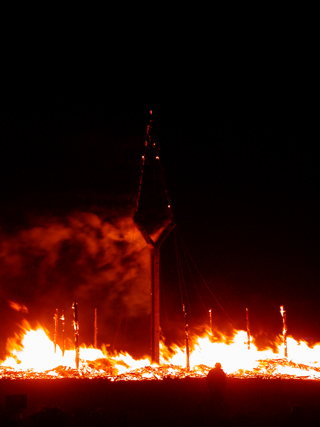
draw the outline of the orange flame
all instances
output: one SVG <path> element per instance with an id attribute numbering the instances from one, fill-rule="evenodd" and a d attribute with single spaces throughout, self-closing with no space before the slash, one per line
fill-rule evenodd
<path id="1" fill-rule="evenodd" d="M 28 309 L 25 305 L 21 304 L 19 304 L 15 302 L 8 300 L 8 303 L 11 308 L 16 311 L 19 311 L 23 313 L 28 313 Z"/>
<path id="2" fill-rule="evenodd" d="M 32 329 L 26 321 L 21 327 L 23 332 L 8 341 L 7 346 L 8 357 L 0 365 L 0 378 L 59 378 L 67 376 L 101 377 L 113 380 L 128 379 L 162 379 L 166 377 L 182 377 L 186 376 L 203 377 L 215 363 L 219 361 L 228 375 L 235 377 L 249 377 L 272 378 L 276 377 L 297 378 L 320 380 L 320 342 L 312 347 L 303 341 L 297 341 L 288 336 L 288 359 L 282 356 L 284 351 L 281 336 L 276 343 L 276 352 L 270 349 L 260 350 L 254 345 L 254 339 L 249 351 L 246 344 L 247 333 L 243 331 L 235 331 L 232 339 L 223 336 L 219 342 L 213 342 L 208 331 L 201 337 L 195 337 L 193 347 L 190 352 L 190 369 L 186 370 L 186 354 L 184 348 L 178 346 L 168 349 L 162 342 L 161 347 L 162 360 L 160 365 L 152 365 L 148 357 L 136 361 L 128 353 L 111 354 L 107 352 L 106 348 L 100 349 L 85 347 L 80 347 L 80 367 L 76 369 L 74 350 L 67 350 L 63 356 L 59 346 L 54 353 L 54 345 L 45 329 L 39 325 L 36 329 Z"/>

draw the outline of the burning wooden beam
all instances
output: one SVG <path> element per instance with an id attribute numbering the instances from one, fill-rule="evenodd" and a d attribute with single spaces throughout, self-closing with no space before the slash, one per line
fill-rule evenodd
<path id="1" fill-rule="evenodd" d="M 65 321 L 64 310 L 62 310 L 62 313 L 60 319 L 62 323 L 62 356 L 64 356 L 65 352 Z"/>
<path id="2" fill-rule="evenodd" d="M 97 315 L 97 308 L 95 308 L 94 325 L 94 347 L 97 348 L 97 338 L 98 332 Z"/>
<path id="3" fill-rule="evenodd" d="M 287 332 L 286 315 L 286 311 L 285 311 L 283 306 L 280 306 L 280 312 L 282 317 L 283 323 L 283 327 L 282 331 L 284 347 L 284 353 L 285 357 L 288 357 L 287 346 Z"/>
<path id="4" fill-rule="evenodd" d="M 55 310 L 54 321 L 54 353 L 56 353 L 57 340 L 58 328 L 58 309 Z"/>
<path id="5" fill-rule="evenodd" d="M 211 336 L 211 342 L 213 342 L 214 338 L 213 340 L 214 336 L 213 329 L 212 312 L 212 310 L 210 307 L 209 312 L 209 321 Z"/>
<path id="6" fill-rule="evenodd" d="M 187 314 L 185 309 L 185 305 L 183 303 L 183 310 L 185 322 L 185 335 L 186 353 L 186 367 L 189 372 L 190 369 L 190 361 L 189 342 L 189 338 L 188 325 Z"/>
<path id="7" fill-rule="evenodd" d="M 77 309 L 78 303 L 75 301 L 72 306 L 73 312 L 74 321 L 73 322 L 74 329 L 75 349 L 75 359 L 76 369 L 79 369 L 80 354 L 79 343 L 79 328 L 78 315 L 78 311 Z"/>
<path id="8" fill-rule="evenodd" d="M 247 336 L 247 344 L 249 350 L 250 348 L 250 327 L 249 314 L 249 310 L 250 309 L 246 308 L 246 320 Z"/>

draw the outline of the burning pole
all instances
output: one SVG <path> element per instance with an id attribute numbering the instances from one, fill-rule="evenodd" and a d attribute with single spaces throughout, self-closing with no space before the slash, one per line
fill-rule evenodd
<path id="1" fill-rule="evenodd" d="M 58 309 L 55 310 L 54 321 L 54 353 L 56 353 L 57 340 L 58 324 Z"/>
<path id="2" fill-rule="evenodd" d="M 287 332 L 286 315 L 286 311 L 285 311 L 283 306 L 280 306 L 280 312 L 282 317 L 283 323 L 283 327 L 282 331 L 284 346 L 284 353 L 285 357 L 288 357 L 287 346 Z"/>
<path id="3" fill-rule="evenodd" d="M 97 318 L 97 308 L 95 308 L 94 326 L 94 347 L 97 348 L 97 337 L 98 333 Z"/>
<path id="4" fill-rule="evenodd" d="M 75 301 L 72 306 L 73 312 L 73 316 L 74 318 L 73 323 L 75 334 L 75 357 L 76 369 L 79 369 L 80 352 L 79 347 L 79 329 L 78 314 L 77 307 L 78 303 Z"/>
<path id="5" fill-rule="evenodd" d="M 246 308 L 246 319 L 247 335 L 247 345 L 249 350 L 250 348 L 250 343 L 251 345 L 250 336 L 250 329 L 249 314 L 249 310 L 250 309 Z"/>
<path id="6" fill-rule="evenodd" d="M 185 333 L 186 351 L 186 367 L 188 371 L 190 370 L 189 355 L 189 342 L 188 331 L 188 327 L 187 314 L 185 309 L 185 305 L 183 303 L 183 308 L 185 323 Z"/>
<path id="7" fill-rule="evenodd" d="M 62 310 L 62 313 L 60 319 L 62 322 L 62 356 L 64 356 L 65 352 L 65 323 L 64 310 Z"/>
<path id="8" fill-rule="evenodd" d="M 214 338 L 213 329 L 213 325 L 212 314 L 212 310 L 210 307 L 209 312 L 209 320 L 211 335 L 211 342 L 213 342 L 213 336 Z"/>

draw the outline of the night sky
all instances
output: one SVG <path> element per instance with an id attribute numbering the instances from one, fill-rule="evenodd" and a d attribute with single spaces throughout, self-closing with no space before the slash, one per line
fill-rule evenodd
<path id="1" fill-rule="evenodd" d="M 64 309 L 69 319 L 69 334 L 71 338 L 71 306 L 74 299 L 79 301 L 80 339 L 88 344 L 93 342 L 93 310 L 97 305 L 99 312 L 99 341 L 121 350 L 127 349 L 136 355 L 149 352 L 148 248 L 132 223 L 138 189 L 146 126 L 149 119 L 149 110 L 153 109 L 153 125 L 177 226 L 163 245 L 161 253 L 161 327 L 167 341 L 183 342 L 184 323 L 177 265 L 177 247 L 183 269 L 183 299 L 188 312 L 190 332 L 209 322 L 208 311 L 212 307 L 216 327 L 224 333 L 232 327 L 245 329 L 245 308 L 249 307 L 252 334 L 272 340 L 282 329 L 280 304 L 286 308 L 289 333 L 298 338 L 320 340 L 320 322 L 318 312 L 320 270 L 319 265 L 319 173 L 317 148 L 318 134 L 314 102 L 312 67 L 307 64 L 302 70 L 279 53 L 274 57 L 248 59 L 241 53 L 223 63 L 213 54 L 213 66 L 209 58 L 199 55 L 196 70 L 192 69 L 193 58 L 163 62 L 154 57 L 152 64 L 135 59 L 123 65 L 119 74 L 114 60 L 96 74 L 93 64 L 89 74 L 70 71 L 63 62 L 53 70 L 45 63 L 42 69 L 30 70 L 21 76 L 17 67 L 9 68 L 2 84 L 0 214 L 0 251 L 1 345 L 4 349 L 6 337 L 18 329 L 16 325 L 24 318 L 31 322 L 40 321 L 52 332 L 54 308 Z M 8 299 L 28 306 L 28 314 L 17 312 L 8 307 Z"/>

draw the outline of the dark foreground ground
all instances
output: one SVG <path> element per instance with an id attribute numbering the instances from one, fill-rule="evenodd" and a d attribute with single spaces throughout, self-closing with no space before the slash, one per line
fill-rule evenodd
<path id="1" fill-rule="evenodd" d="M 219 425 L 242 426 L 269 426 L 320 425 L 320 382 L 307 380 L 228 379 L 223 402 L 219 410 L 212 410 L 205 379 L 185 379 L 181 380 L 109 382 L 105 380 L 73 379 L 61 379 L 57 380 L 0 380 L 0 414 L 1 426 L 11 425 L 55 427 L 72 426 L 186 426 Z M 27 407 L 22 410 L 22 421 L 16 423 L 14 413 L 19 405 Z"/>

